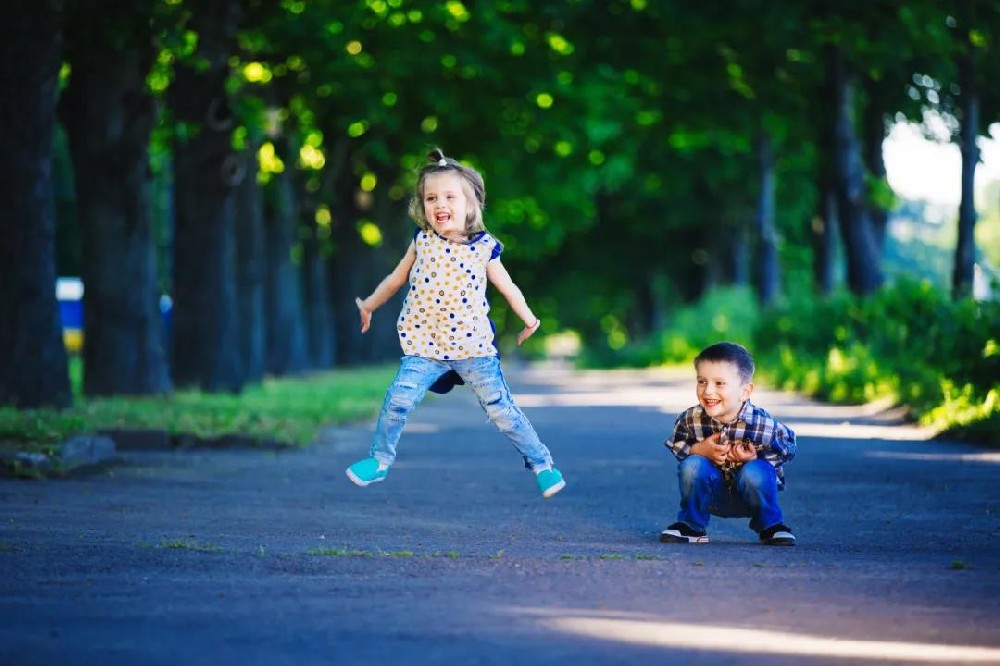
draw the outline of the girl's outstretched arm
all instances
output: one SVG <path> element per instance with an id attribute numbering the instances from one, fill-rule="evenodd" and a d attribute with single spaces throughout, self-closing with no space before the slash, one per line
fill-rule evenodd
<path id="1" fill-rule="evenodd" d="M 500 259 L 494 259 L 487 264 L 487 278 L 498 290 L 504 297 L 514 312 L 524 323 L 525 327 L 518 336 L 517 341 L 518 346 L 539 329 L 541 323 L 527 304 L 522 292 L 513 281 Z"/>
<path id="2" fill-rule="evenodd" d="M 407 282 L 410 270 L 415 260 L 415 245 L 411 242 L 405 254 L 393 271 L 383 279 L 372 293 L 365 299 L 356 298 L 356 304 L 360 312 L 361 324 L 361 332 L 365 333 L 369 329 L 373 312 L 387 301 Z"/>

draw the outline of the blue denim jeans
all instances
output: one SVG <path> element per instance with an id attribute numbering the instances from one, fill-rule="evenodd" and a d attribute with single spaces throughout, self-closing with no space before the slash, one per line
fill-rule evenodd
<path id="1" fill-rule="evenodd" d="M 736 471 L 732 488 L 725 483 L 722 470 L 706 458 L 698 455 L 691 455 L 679 462 L 678 476 L 681 499 L 677 520 L 697 530 L 706 530 L 711 516 L 730 517 L 750 517 L 750 529 L 758 532 L 783 522 L 783 516 L 777 500 L 777 476 L 774 468 L 767 460 L 756 459 L 749 461 Z"/>
<path id="2" fill-rule="evenodd" d="M 552 466 L 551 453 L 542 442 L 526 416 L 515 404 L 501 370 L 498 357 L 491 356 L 445 361 L 404 355 L 397 374 L 387 391 L 377 422 L 370 454 L 381 463 L 391 465 L 396 457 L 396 447 L 410 412 L 419 404 L 432 384 L 441 376 L 450 370 L 456 371 L 475 394 L 488 417 L 511 442 L 524 459 L 526 468 L 533 469 L 540 466 Z"/>

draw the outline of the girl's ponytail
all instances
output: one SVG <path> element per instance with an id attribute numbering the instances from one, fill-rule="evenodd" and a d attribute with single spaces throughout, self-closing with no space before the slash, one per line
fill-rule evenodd
<path id="1" fill-rule="evenodd" d="M 428 160 L 438 166 L 443 167 L 448 166 L 448 160 L 445 156 L 440 148 L 434 147 L 427 155 Z"/>

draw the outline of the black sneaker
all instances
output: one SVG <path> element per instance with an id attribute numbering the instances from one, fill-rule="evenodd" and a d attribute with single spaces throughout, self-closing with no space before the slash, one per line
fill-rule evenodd
<path id="1" fill-rule="evenodd" d="M 796 538 L 792 533 L 790 528 L 780 523 L 760 532 L 759 535 L 761 543 L 766 545 L 781 546 L 794 546 L 796 543 Z"/>
<path id="2" fill-rule="evenodd" d="M 661 532 L 659 540 L 665 543 L 708 543 L 709 539 L 705 531 L 698 531 L 693 529 L 686 524 L 681 522 L 676 522 Z"/>

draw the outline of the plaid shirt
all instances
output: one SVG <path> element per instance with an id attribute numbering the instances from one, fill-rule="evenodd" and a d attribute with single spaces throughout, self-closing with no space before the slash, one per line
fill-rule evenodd
<path id="1" fill-rule="evenodd" d="M 793 458 L 797 451 L 796 437 L 793 431 L 775 419 L 765 410 L 754 405 L 747 399 L 733 421 L 724 424 L 707 415 L 700 404 L 686 410 L 677 417 L 672 437 L 664 443 L 680 461 L 690 455 L 691 446 L 717 432 L 724 432 L 726 438 L 731 444 L 745 439 L 754 445 L 759 459 L 765 459 L 776 468 L 779 489 L 784 488 L 783 464 Z M 727 462 L 723 469 L 728 481 L 741 463 Z"/>

